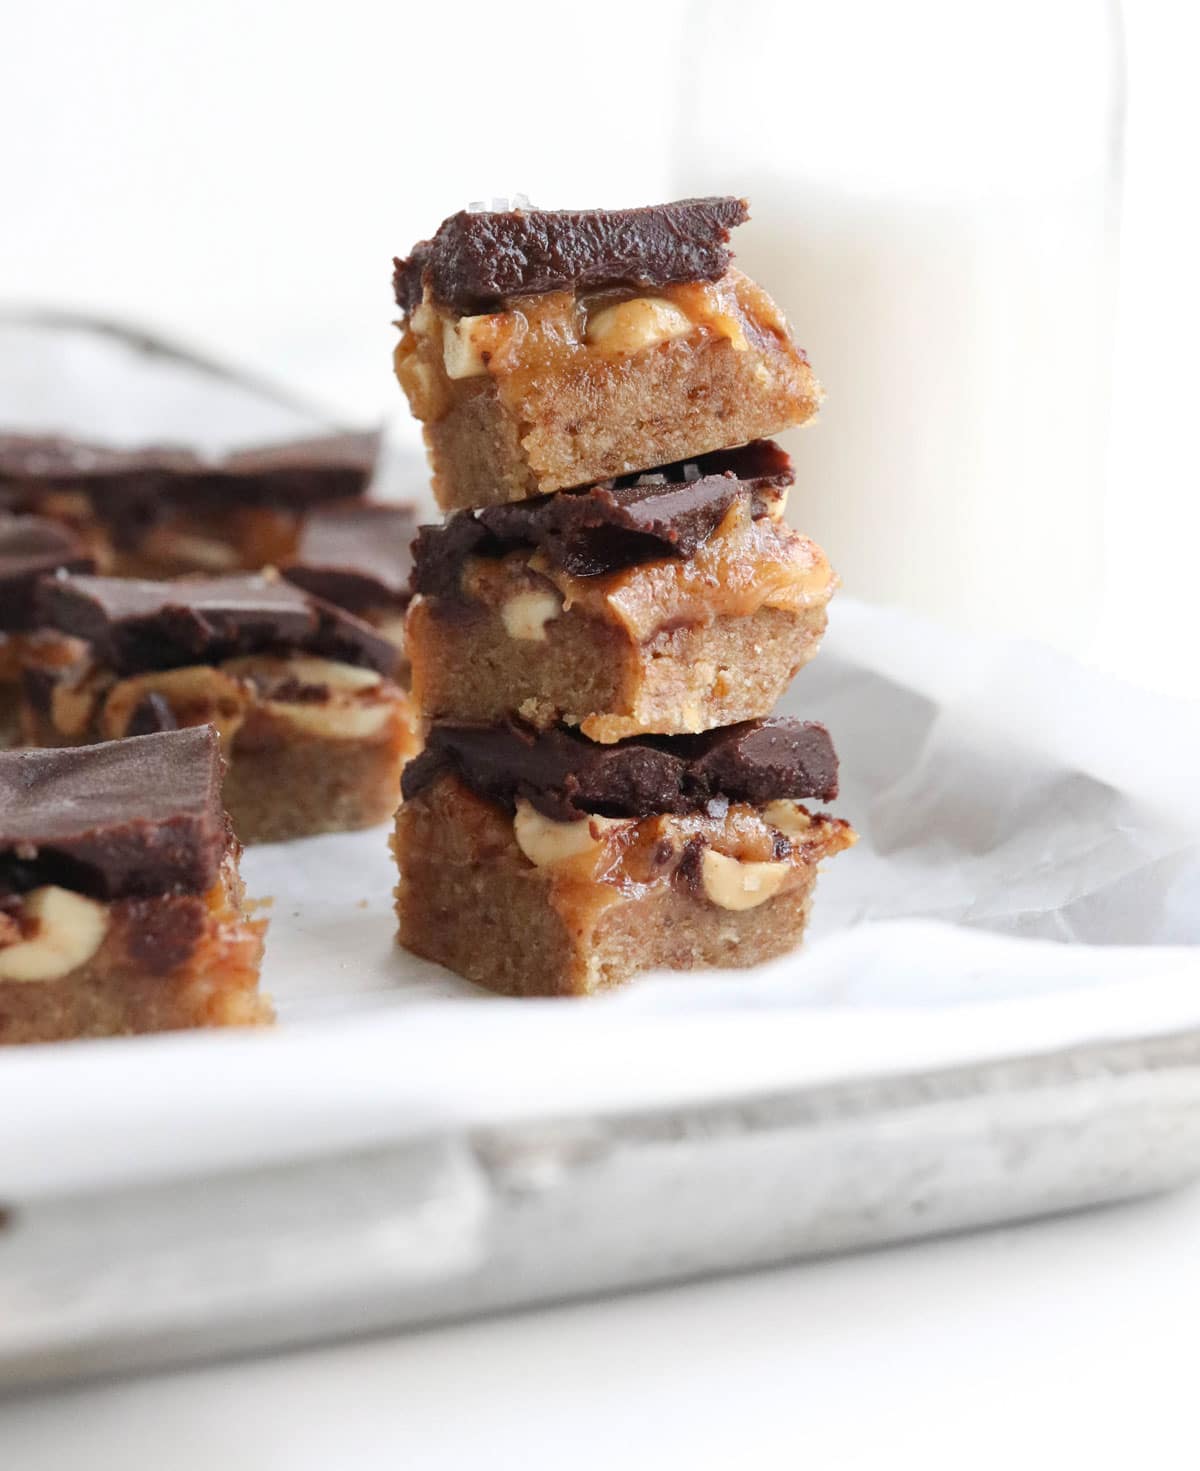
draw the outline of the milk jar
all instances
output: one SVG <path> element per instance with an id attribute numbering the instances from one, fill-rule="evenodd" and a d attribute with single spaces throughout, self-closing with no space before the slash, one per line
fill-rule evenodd
<path id="1" fill-rule="evenodd" d="M 735 236 L 739 264 L 779 300 L 828 393 L 819 423 L 783 437 L 798 467 L 789 518 L 826 546 L 850 594 L 895 603 L 965 626 L 1040 637 L 1077 653 L 1088 652 L 1100 598 L 1120 115 L 1119 24 L 1114 12 L 1096 0 L 1009 0 L 1004 6 L 936 0 L 767 3 L 692 5 L 675 160 L 677 194 L 740 192 L 751 200 L 752 222 Z"/>

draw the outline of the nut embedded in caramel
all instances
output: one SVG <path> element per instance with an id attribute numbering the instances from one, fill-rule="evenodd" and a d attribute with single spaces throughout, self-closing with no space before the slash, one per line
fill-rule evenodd
<path id="1" fill-rule="evenodd" d="M 742 911 L 758 907 L 779 892 L 790 871 L 790 865 L 785 862 L 760 862 L 742 861 L 709 848 L 701 859 L 701 876 L 704 892 L 711 902 L 721 908 L 732 911 Z"/>
<path id="2" fill-rule="evenodd" d="M 72 972 L 91 958 L 103 942 L 108 925 L 106 906 L 69 890 L 52 885 L 33 890 L 24 897 L 20 927 L 26 934 L 15 942 L 0 946 L 0 981 L 39 982 L 57 979 Z"/>
<path id="3" fill-rule="evenodd" d="M 606 353 L 629 354 L 685 336 L 693 330 L 693 323 L 679 307 L 666 299 L 638 297 L 608 306 L 588 317 L 585 340 L 590 345 Z"/>
<path id="4" fill-rule="evenodd" d="M 546 625 L 558 616 L 562 610 L 562 598 L 552 589 L 541 590 L 517 592 L 500 604 L 500 616 L 504 629 L 510 639 L 522 641 L 545 642 L 547 638 Z"/>

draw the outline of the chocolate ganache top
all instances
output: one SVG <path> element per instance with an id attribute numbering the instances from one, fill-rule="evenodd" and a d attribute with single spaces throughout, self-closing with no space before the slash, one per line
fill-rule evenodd
<path id="1" fill-rule="evenodd" d="M 0 752 L 0 896 L 18 894 L 50 883 L 105 900 L 179 893 L 202 893 L 212 885 L 231 838 L 220 797 L 223 768 L 217 731 L 210 725 L 80 747 Z"/>
<path id="2" fill-rule="evenodd" d="M 514 720 L 491 726 L 435 722 L 428 734 L 424 751 L 404 768 L 403 798 L 414 799 L 445 774 L 456 775 L 476 794 L 512 810 L 523 797 L 548 818 L 563 821 L 578 820 L 589 814 L 634 818 L 705 811 L 715 804 L 738 802 L 760 805 L 781 798 L 831 800 L 838 795 L 837 760 L 827 729 L 818 723 L 777 718 L 745 722 L 696 735 L 636 737 L 602 746 L 563 726 L 540 731 Z"/>
<path id="3" fill-rule="evenodd" d="M 758 441 L 736 449 L 715 452 L 648 473 L 624 476 L 601 484 L 477 510 L 453 513 L 442 525 L 421 527 L 414 548 L 413 590 L 430 596 L 457 596 L 462 565 L 471 556 L 497 557 L 524 548 L 540 550 L 551 567 L 578 576 L 594 576 L 665 557 L 688 558 L 712 535 L 737 497 L 749 497 L 753 517 L 765 516 L 794 478 L 789 457 L 772 441 Z"/>
<path id="4" fill-rule="evenodd" d="M 67 527 L 45 519 L 27 516 L 11 516 L 0 512 L 0 632 L 29 631 L 35 627 L 35 587 L 39 578 L 60 568 L 78 572 L 91 571 L 93 562 L 79 538 Z"/>
<path id="5" fill-rule="evenodd" d="M 650 290 L 678 282 L 719 279 L 729 267 L 729 231 L 749 219 L 747 201 L 728 196 L 691 199 L 633 209 L 550 211 L 531 208 L 461 211 L 442 222 L 432 240 L 418 242 L 407 259 L 395 259 L 394 283 L 397 303 L 410 314 L 420 302 L 427 284 L 436 302 L 461 315 L 500 310 L 508 298 L 569 289 L 599 290 L 624 286 Z"/>
<path id="6" fill-rule="evenodd" d="M 247 654 L 305 652 L 394 674 L 399 664 L 399 649 L 362 621 L 269 574 L 245 574 L 213 578 L 187 578 L 169 582 L 60 574 L 40 580 L 36 594 L 39 624 L 89 642 L 96 658 L 123 675 L 222 660 Z"/>

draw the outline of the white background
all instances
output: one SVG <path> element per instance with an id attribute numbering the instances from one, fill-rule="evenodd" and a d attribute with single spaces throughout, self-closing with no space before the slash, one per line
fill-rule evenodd
<path id="1" fill-rule="evenodd" d="M 1106 487 L 1104 377 L 1085 292 L 1056 318 L 1055 309 L 1094 268 L 1089 254 L 1044 229 L 1039 258 L 1005 275 L 1005 243 L 1028 244 L 1059 174 L 1066 200 L 1102 137 L 1099 120 L 1108 8 L 1099 0 L 924 1 L 901 10 L 877 0 L 841 4 L 716 4 L 612 0 L 600 11 L 546 2 L 445 7 L 273 0 L 17 4 L 9 0 L 0 52 L 0 302 L 82 306 L 139 322 L 298 386 L 356 419 L 400 408 L 390 369 L 390 260 L 462 201 L 521 190 L 539 201 L 616 204 L 661 197 L 676 183 L 757 190 L 760 220 L 742 232 L 748 262 L 779 261 L 766 275 L 831 381 L 825 421 L 795 445 L 800 478 L 793 515 L 828 546 L 856 596 L 891 596 L 941 616 L 1046 638 L 1131 680 L 1182 692 L 1199 687 L 1190 592 L 1200 520 L 1192 449 L 1198 304 L 1191 9 L 1165 0 L 1132 0 L 1126 11 L 1131 96 L 1111 447 Z M 870 282 L 826 259 L 819 294 L 789 273 L 770 232 L 781 208 L 800 242 L 831 223 L 818 187 L 869 181 L 903 201 L 952 168 L 975 191 L 993 179 L 1002 218 L 982 246 L 990 277 L 963 243 L 899 212 L 842 226 L 855 247 L 897 241 L 892 295 L 914 312 L 911 405 L 925 446 L 894 496 L 895 432 L 869 418 L 873 359 L 858 296 L 889 280 L 887 254 L 857 257 Z M 921 339 L 938 305 L 912 279 L 941 253 L 946 262 L 946 313 L 978 310 L 990 349 L 946 322 Z M 1036 391 L 989 420 L 987 406 L 954 400 L 955 381 L 993 398 L 1024 376 Z M 937 479 L 947 459 L 967 460 L 984 457 L 960 492 L 958 470 Z M 1054 445 L 1058 409 L 1075 425 Z M 1055 451 L 1070 454 L 1061 473 L 1045 469 Z"/>
<path id="2" fill-rule="evenodd" d="M 1086 1219 L 269 1363 L 218 1369 L 0 1409 L 4 1464 L 205 1466 L 789 1466 L 1194 1465 L 1191 1365 L 1200 1283 L 1194 1269 L 1200 1202 L 1190 1196 Z M 663 99 L 681 33 L 682 4 L 414 8 L 397 4 L 210 3 L 8 4 L 0 42 L 0 301 L 84 306 L 132 318 L 295 383 L 357 417 L 391 408 L 388 258 L 465 199 L 520 189 L 539 199 L 618 204 L 661 196 L 667 187 L 671 121 Z M 1108 550 L 1100 623 L 1085 655 L 1132 678 L 1179 691 L 1197 688 L 1196 544 L 1200 525 L 1195 443 L 1200 239 L 1195 203 L 1196 27 L 1189 6 L 1134 0 L 1126 10 L 1130 100 L 1114 401 L 1105 522 Z M 752 111 L 755 88 L 739 73 L 706 78 L 704 106 Z M 1037 600 L 1038 586 L 1015 586 L 1014 597 Z M 764 43 L 764 65 L 787 62 Z"/>

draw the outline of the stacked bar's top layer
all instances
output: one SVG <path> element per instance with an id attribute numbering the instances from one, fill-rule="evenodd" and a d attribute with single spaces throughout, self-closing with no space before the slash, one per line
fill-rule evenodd
<path id="1" fill-rule="evenodd" d="M 123 675 L 219 661 L 247 654 L 301 651 L 393 675 L 399 664 L 399 649 L 363 622 L 268 574 L 162 582 L 59 574 L 39 583 L 37 599 L 40 624 L 89 643 L 98 659 Z"/>
<path id="2" fill-rule="evenodd" d="M 130 450 L 58 437 L 0 434 L 0 505 L 36 508 L 40 492 L 74 490 L 87 494 L 93 512 L 116 524 L 126 522 L 135 527 L 166 511 L 216 509 L 228 506 L 283 506 L 292 509 L 362 494 L 373 472 L 378 450 L 378 434 L 340 434 L 249 449 L 210 459 L 183 448 L 152 446 Z"/>
<path id="3" fill-rule="evenodd" d="M 710 538 L 738 497 L 747 498 L 754 518 L 767 514 L 794 479 L 789 458 L 772 442 L 762 440 L 735 450 L 720 451 L 646 473 L 625 476 L 589 487 L 451 515 L 443 525 L 422 527 L 415 548 L 414 591 L 428 595 L 456 596 L 464 561 L 471 556 L 498 557 L 520 548 L 540 551 L 548 567 L 584 578 L 666 557 L 689 558 Z"/>
<path id="4" fill-rule="evenodd" d="M 0 895 L 23 893 L 50 883 L 104 900 L 206 891 L 214 882 L 230 840 L 221 800 L 222 766 L 218 736 L 210 725 L 83 747 L 0 753 Z"/>
<path id="5" fill-rule="evenodd" d="M 66 527 L 35 517 L 0 515 L 0 632 L 25 632 L 35 627 L 35 589 L 38 579 L 61 568 L 77 572 L 89 572 L 94 564 L 77 536 Z"/>
<path id="6" fill-rule="evenodd" d="M 462 211 L 444 220 L 432 240 L 419 242 L 405 260 L 396 259 L 394 283 L 398 304 L 409 314 L 418 306 L 427 287 L 435 301 L 460 315 L 499 310 L 509 298 L 570 289 L 601 290 L 614 287 L 659 288 L 673 283 L 719 279 L 730 265 L 729 231 L 749 218 L 746 202 L 732 197 L 710 197 L 632 209 L 572 211 L 514 209 L 499 211 Z"/>
<path id="7" fill-rule="evenodd" d="M 437 502 L 446 511 L 517 501 L 687 459 L 770 436 L 808 420 L 818 409 L 822 393 L 778 306 L 731 264 L 730 231 L 748 217 L 744 200 L 724 197 L 688 200 L 632 210 L 557 212 L 517 209 L 454 215 L 397 266 L 396 289 L 405 317 L 395 355 L 396 375 L 425 433 Z"/>
<path id="8" fill-rule="evenodd" d="M 294 560 L 283 571 L 288 580 L 309 592 L 355 613 L 404 606 L 409 599 L 413 539 L 416 533 L 416 513 L 411 506 L 356 502 L 317 511 L 306 520 Z"/>
<path id="9" fill-rule="evenodd" d="M 416 798 L 444 775 L 455 775 L 476 794 L 512 810 L 521 798 L 551 819 L 572 822 L 589 814 L 638 818 L 657 814 L 708 813 L 734 802 L 758 805 L 785 798 L 829 801 L 838 795 L 837 760 L 829 734 L 821 724 L 781 718 L 745 722 L 697 735 L 636 738 L 601 746 L 570 730 L 558 727 L 540 732 L 513 720 L 492 726 L 437 724 L 430 729 L 424 751 L 404 770 L 404 799 Z"/>

